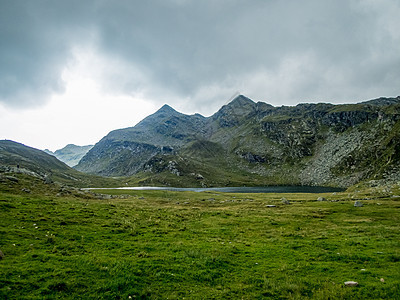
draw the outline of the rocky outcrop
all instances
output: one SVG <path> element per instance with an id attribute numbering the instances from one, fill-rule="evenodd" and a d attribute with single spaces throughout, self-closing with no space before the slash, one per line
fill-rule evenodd
<path id="1" fill-rule="evenodd" d="M 328 113 L 323 116 L 321 120 L 322 124 L 328 126 L 333 127 L 337 131 L 342 132 L 346 130 L 347 128 L 356 126 L 366 122 L 371 122 L 377 119 L 378 115 L 378 112 L 358 110 L 352 111 L 335 111 Z"/>

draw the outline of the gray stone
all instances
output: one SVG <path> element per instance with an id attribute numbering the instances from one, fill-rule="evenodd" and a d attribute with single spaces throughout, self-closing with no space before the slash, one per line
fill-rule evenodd
<path id="1" fill-rule="evenodd" d="M 290 204 L 290 201 L 284 197 L 281 198 L 281 203 L 286 204 Z"/>
<path id="2" fill-rule="evenodd" d="M 49 175 L 45 175 L 43 181 L 44 179 L 45 184 L 49 184 L 53 183 L 53 181 Z"/>
<path id="3" fill-rule="evenodd" d="M 205 177 L 200 174 L 196 174 L 196 179 L 199 180 L 203 180 L 204 178 Z"/>
<path id="4" fill-rule="evenodd" d="M 353 287 L 358 285 L 358 282 L 352 281 L 347 281 L 344 283 L 346 287 L 347 286 Z"/>
<path id="5" fill-rule="evenodd" d="M 364 205 L 360 202 L 362 201 L 357 201 L 359 200 L 355 201 L 354 206 L 355 207 L 361 207 Z"/>
<path id="6" fill-rule="evenodd" d="M 323 197 L 318 197 L 317 201 L 327 201 L 327 199 Z"/>

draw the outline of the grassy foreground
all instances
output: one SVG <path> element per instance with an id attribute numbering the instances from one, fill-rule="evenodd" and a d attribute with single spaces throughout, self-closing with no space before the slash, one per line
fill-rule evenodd
<path id="1" fill-rule="evenodd" d="M 0 192 L 0 248 L 4 255 L 0 262 L 0 299 L 92 298 L 97 299 L 214 299 L 398 299 L 400 292 L 400 198 L 369 195 L 372 199 L 363 201 L 364 207 L 353 207 L 354 200 L 348 193 L 321 195 L 333 201 L 316 201 L 319 195 L 311 194 L 233 194 L 151 191 L 109 191 L 119 197 L 104 200 L 62 196 L 46 196 Z M 356 287 L 345 287 L 344 281 L 353 280 L 360 284 Z M 292 204 L 281 204 L 281 197 L 286 197 Z"/>

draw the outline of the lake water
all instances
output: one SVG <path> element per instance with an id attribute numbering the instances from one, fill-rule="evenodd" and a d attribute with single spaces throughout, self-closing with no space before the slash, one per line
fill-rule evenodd
<path id="1" fill-rule="evenodd" d="M 131 190 L 155 190 L 178 191 L 189 191 L 200 192 L 211 191 L 215 192 L 236 193 L 325 193 L 340 192 L 344 190 L 340 188 L 325 187 L 313 186 L 267 186 L 265 187 L 226 187 L 204 188 L 185 188 L 163 187 L 122 187 L 116 189 Z"/>

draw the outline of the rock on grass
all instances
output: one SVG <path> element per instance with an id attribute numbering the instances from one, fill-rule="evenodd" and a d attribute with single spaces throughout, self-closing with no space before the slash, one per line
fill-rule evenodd
<path id="1" fill-rule="evenodd" d="M 345 286 L 353 287 L 358 285 L 358 282 L 352 281 L 347 281 L 343 284 L 345 284 Z"/>

